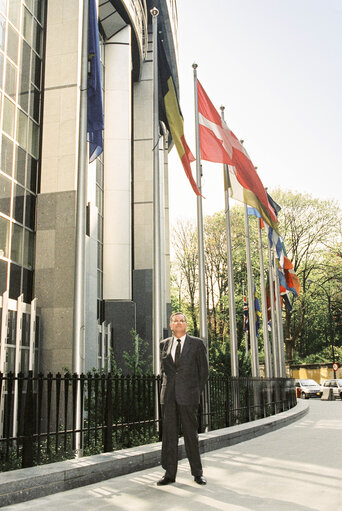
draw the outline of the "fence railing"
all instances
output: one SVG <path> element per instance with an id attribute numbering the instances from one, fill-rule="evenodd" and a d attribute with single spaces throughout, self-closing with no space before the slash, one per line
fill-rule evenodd
<path id="1" fill-rule="evenodd" d="M 73 458 L 77 455 L 78 451 L 85 456 L 154 442 L 161 439 L 162 429 L 159 396 L 161 381 L 159 376 L 120 376 L 112 374 L 62 375 L 25 375 L 20 373 L 16 376 L 11 373 L 5 375 L 0 373 L 0 471 L 9 470 Z M 215 376 L 209 379 L 209 407 L 199 407 L 199 429 L 218 429 L 272 415 L 290 408 L 296 404 L 294 380 L 278 378 L 231 378 Z M 78 409 L 81 414 L 81 421 L 75 416 Z M 208 409 L 209 416 L 205 416 L 201 409 Z"/>

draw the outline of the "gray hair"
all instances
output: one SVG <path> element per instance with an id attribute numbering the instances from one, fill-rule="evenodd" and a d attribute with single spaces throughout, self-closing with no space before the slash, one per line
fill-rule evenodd
<path id="1" fill-rule="evenodd" d="M 187 319 L 185 314 L 179 311 L 180 312 L 175 312 L 171 314 L 170 319 L 170 323 L 171 323 L 174 316 L 182 315 L 183 316 L 186 323 L 187 323 Z"/>

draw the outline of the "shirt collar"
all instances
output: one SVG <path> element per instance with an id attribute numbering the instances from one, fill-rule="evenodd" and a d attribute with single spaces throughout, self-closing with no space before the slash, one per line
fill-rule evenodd
<path id="1" fill-rule="evenodd" d="M 185 335 L 179 338 L 180 339 L 183 344 L 184 342 L 186 337 L 186 333 Z M 173 340 L 176 341 L 177 341 L 178 337 L 177 337 L 173 335 Z"/>

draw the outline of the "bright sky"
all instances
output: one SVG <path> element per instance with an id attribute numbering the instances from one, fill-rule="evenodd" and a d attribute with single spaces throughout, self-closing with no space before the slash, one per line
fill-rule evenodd
<path id="1" fill-rule="evenodd" d="M 219 106 L 225 105 L 225 121 L 238 138 L 242 139 L 265 187 L 272 188 L 279 187 L 310 194 L 319 199 L 337 199 L 342 207 L 342 164 L 340 156 L 342 143 L 342 0 L 178 0 L 179 29 L 178 33 L 179 55 L 180 102 L 185 122 L 185 134 L 191 150 L 195 154 L 193 75 L 192 62 L 198 63 L 198 77 L 211 100 L 220 113 Z M 196 219 L 196 200 L 174 147 L 169 157 L 170 209 L 171 224 L 179 217 Z M 223 174 L 222 165 L 203 162 L 203 214 L 209 215 L 224 208 Z M 196 175 L 195 162 L 192 173 Z"/>

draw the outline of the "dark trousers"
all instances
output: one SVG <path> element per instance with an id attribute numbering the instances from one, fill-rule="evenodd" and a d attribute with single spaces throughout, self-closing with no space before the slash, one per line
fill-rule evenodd
<path id="1" fill-rule="evenodd" d="M 198 423 L 197 419 L 198 405 L 178 405 L 174 400 L 163 405 L 162 406 L 163 431 L 162 440 L 162 448 L 161 463 L 166 472 L 167 476 L 173 479 L 176 475 L 178 460 L 178 443 L 179 425 L 181 425 L 187 457 L 191 468 L 191 472 L 193 476 L 197 476 L 202 475 L 202 467 L 199 450 L 198 433 Z"/>

